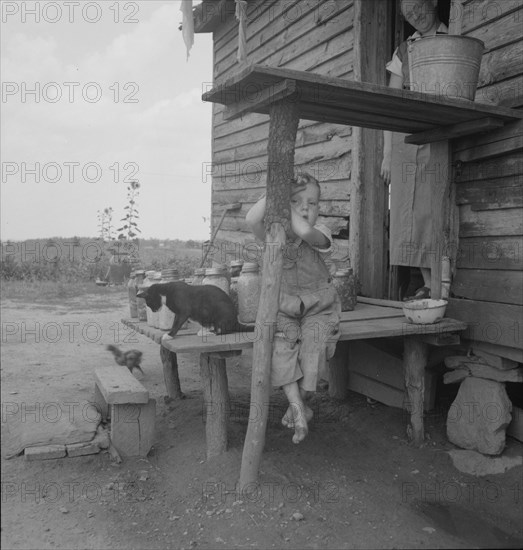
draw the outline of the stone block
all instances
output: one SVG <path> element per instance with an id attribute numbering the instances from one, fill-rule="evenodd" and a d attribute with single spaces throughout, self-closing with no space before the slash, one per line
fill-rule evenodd
<path id="1" fill-rule="evenodd" d="M 106 368 L 99 368 L 95 369 L 95 374 L 96 384 L 107 404 L 147 403 L 149 399 L 149 393 L 144 387 L 129 371 L 127 367 L 121 366 L 114 366 Z"/>
<path id="2" fill-rule="evenodd" d="M 101 415 L 102 421 L 106 421 L 108 417 L 109 413 L 109 407 L 97 384 L 95 384 L 94 389 L 94 404 Z"/>
<path id="3" fill-rule="evenodd" d="M 149 399 L 147 404 L 132 403 L 126 404 L 115 404 L 111 405 L 111 425 L 110 436 L 111 442 L 122 457 L 146 456 L 154 442 L 155 432 L 155 425 L 156 403 L 155 399 Z"/>

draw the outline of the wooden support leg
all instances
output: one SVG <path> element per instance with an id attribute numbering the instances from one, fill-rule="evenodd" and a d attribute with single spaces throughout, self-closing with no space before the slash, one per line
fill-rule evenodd
<path id="1" fill-rule="evenodd" d="M 331 398 L 342 400 L 346 399 L 348 391 L 348 370 L 349 348 L 349 342 L 338 342 L 335 353 L 329 362 L 329 394 Z"/>
<path id="2" fill-rule="evenodd" d="M 182 399 L 186 396 L 182 393 L 180 383 L 178 371 L 177 354 L 161 346 L 160 349 L 160 355 L 163 366 L 164 379 L 167 392 L 167 399 Z"/>
<path id="3" fill-rule="evenodd" d="M 283 251 L 286 241 L 286 230 L 290 228 L 290 194 L 291 180 L 294 175 L 294 150 L 299 118 L 298 102 L 294 100 L 277 102 L 271 105 L 268 147 L 267 194 L 265 218 L 266 238 L 266 247 L 264 252 L 260 300 L 256 324 L 262 331 L 262 337 L 255 341 L 253 351 L 253 364 L 251 386 L 251 410 L 259 410 L 261 415 L 250 416 L 243 452 L 239 484 L 241 491 L 258 482 L 258 472 L 264 445 L 268 417 L 270 390 L 270 373 L 272 358 L 272 343 L 279 304 L 279 296 L 283 265 Z"/>
<path id="4" fill-rule="evenodd" d="M 229 406 L 228 383 L 225 358 L 215 355 L 202 353 L 200 357 L 200 371 L 202 382 L 206 412 L 206 428 L 207 458 L 208 460 L 227 451 L 227 430 Z"/>
<path id="5" fill-rule="evenodd" d="M 408 398 L 407 409 L 410 413 L 410 423 L 407 428 L 407 433 L 411 441 L 418 446 L 424 441 L 424 427 L 423 423 L 424 397 L 425 390 L 424 385 L 424 373 L 427 362 L 428 354 L 428 345 L 414 336 L 406 336 L 404 339 L 404 356 L 403 361 L 405 382 Z"/>

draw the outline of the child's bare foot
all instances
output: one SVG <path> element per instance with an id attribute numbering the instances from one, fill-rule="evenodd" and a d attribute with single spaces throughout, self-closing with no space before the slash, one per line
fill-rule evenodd
<path id="1" fill-rule="evenodd" d="M 304 415 L 297 406 L 294 411 L 295 412 L 294 423 L 294 434 L 292 438 L 293 443 L 297 444 L 304 440 L 308 433 L 308 428 L 306 416 L 306 412 Z"/>
<path id="2" fill-rule="evenodd" d="M 290 429 L 295 429 L 295 424 L 293 416 L 293 411 L 290 404 L 284 416 L 281 421 L 284 426 Z M 313 412 L 311 408 L 304 404 L 304 414 L 306 423 L 310 422 L 313 417 Z M 302 413 L 297 413 L 300 414 Z"/>
<path id="3" fill-rule="evenodd" d="M 293 434 L 292 440 L 294 444 L 298 444 L 302 441 L 304 440 L 308 433 L 308 428 L 306 427 L 297 427 L 296 425 L 294 436 Z"/>

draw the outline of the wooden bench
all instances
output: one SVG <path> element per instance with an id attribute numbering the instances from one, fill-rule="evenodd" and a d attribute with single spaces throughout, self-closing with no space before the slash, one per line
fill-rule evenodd
<path id="1" fill-rule="evenodd" d="M 359 298 L 355 311 L 342 313 L 340 328 L 341 336 L 334 355 L 329 364 L 330 373 L 329 390 L 331 397 L 344 398 L 347 393 L 347 366 L 351 341 L 391 337 L 402 337 L 404 344 L 403 360 L 407 408 L 411 414 L 407 431 L 412 441 L 418 446 L 424 439 L 423 417 L 424 401 L 424 374 L 428 356 L 428 345 L 440 346 L 459 343 L 459 332 L 466 329 L 466 323 L 446 318 L 434 325 L 415 325 L 408 322 L 403 315 L 400 302 Z M 177 353 L 200 352 L 200 370 L 207 416 L 206 423 L 207 455 L 208 459 L 224 452 L 227 447 L 227 424 L 229 403 L 226 358 L 238 354 L 243 350 L 252 348 L 255 340 L 260 335 L 256 333 L 236 333 L 220 336 L 213 335 L 197 336 L 196 331 L 179 332 L 173 340 L 165 332 L 151 327 L 145 323 L 123 319 L 122 323 L 161 344 L 161 355 L 166 386 L 168 396 L 173 399 L 183 398 L 178 373 Z"/>
<path id="2" fill-rule="evenodd" d="M 95 400 L 104 421 L 110 416 L 110 438 L 113 445 L 123 457 L 146 456 L 154 441 L 156 405 L 156 401 L 149 398 L 149 392 L 130 372 L 125 366 L 112 365 L 108 367 L 102 367 L 95 369 Z"/>

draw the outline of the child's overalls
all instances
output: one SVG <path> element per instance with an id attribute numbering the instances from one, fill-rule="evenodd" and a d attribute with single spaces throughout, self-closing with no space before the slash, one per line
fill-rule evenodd
<path id="1" fill-rule="evenodd" d="M 341 303 L 327 267 L 322 257 L 322 253 L 314 249 L 304 240 L 296 247 L 287 246 L 284 251 L 283 270 L 277 326 L 274 338 L 271 375 L 272 386 L 279 387 L 299 380 L 300 387 L 308 391 L 315 391 L 320 373 L 325 377 L 327 360 L 333 356 L 339 336 L 339 320 L 341 312 Z"/>

